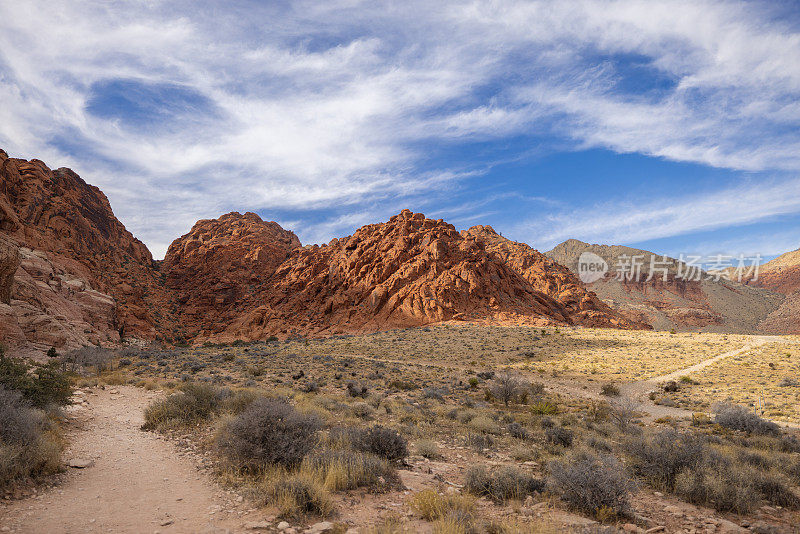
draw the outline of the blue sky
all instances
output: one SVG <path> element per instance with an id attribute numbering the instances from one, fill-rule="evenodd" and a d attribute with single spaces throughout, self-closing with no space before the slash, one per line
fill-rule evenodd
<path id="1" fill-rule="evenodd" d="M 125 2 L 0 1 L 0 144 L 11 156 L 42 159 L 52 167 L 69 166 L 107 194 L 119 219 L 158 256 L 198 219 L 216 217 L 228 211 L 254 211 L 295 231 L 304 243 L 324 242 L 408 208 L 464 227 L 489 223 L 504 235 L 545 250 L 570 237 L 597 243 L 625 244 L 669 254 L 759 254 L 769 257 L 800 247 L 800 10 L 795 3 L 614 1 L 370 2 L 203 2 L 144 0 Z"/>

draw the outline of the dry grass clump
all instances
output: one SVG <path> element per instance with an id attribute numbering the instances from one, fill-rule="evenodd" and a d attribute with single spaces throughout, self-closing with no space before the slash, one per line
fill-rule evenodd
<path id="1" fill-rule="evenodd" d="M 626 473 L 624 468 L 614 456 L 597 454 L 582 449 L 573 452 L 563 460 L 550 462 L 548 466 L 548 488 L 565 502 L 576 509 L 602 519 L 607 519 L 626 514 L 628 510 L 628 500 L 630 492 L 635 488 L 634 482 Z"/>
<path id="2" fill-rule="evenodd" d="M 58 472 L 61 468 L 60 455 L 63 447 L 61 440 L 42 411 L 34 408 L 17 391 L 9 391 L 0 386 L 0 493 L 10 487 L 13 483 Z"/>
<path id="3" fill-rule="evenodd" d="M 255 401 L 239 415 L 228 421 L 217 435 L 216 440 L 217 447 L 233 464 L 246 471 L 256 472 L 267 465 L 298 466 L 318 441 L 316 435 L 322 425 L 317 417 L 300 413 L 286 401 L 267 398 L 262 398 Z"/>
<path id="4" fill-rule="evenodd" d="M 272 483 L 268 490 L 268 501 L 278 509 L 279 517 L 286 518 L 296 518 L 311 515 L 326 517 L 332 514 L 334 510 L 334 505 L 330 495 L 319 480 L 305 473 L 299 473 L 291 474 Z"/>
<path id="5" fill-rule="evenodd" d="M 490 473 L 485 466 L 473 466 L 466 472 L 464 488 L 469 493 L 479 496 L 486 496 L 497 502 L 505 502 L 509 500 L 522 500 L 526 497 L 542 491 L 545 486 L 545 482 L 529 474 L 511 466 L 502 467 Z"/>
<path id="6" fill-rule="evenodd" d="M 440 522 L 439 526 L 434 525 L 434 530 L 445 532 L 464 532 L 475 518 L 475 499 L 470 496 L 460 495 L 442 495 L 430 489 L 413 494 L 411 501 L 411 507 L 422 518 L 428 521 L 436 521 Z"/>
<path id="7" fill-rule="evenodd" d="M 324 450 L 313 453 L 306 457 L 301 466 L 300 471 L 308 474 L 321 482 L 326 489 L 333 492 L 353 489 L 361 487 L 367 487 L 375 491 L 382 491 L 391 487 L 396 481 L 397 477 L 393 466 L 386 460 L 369 453 L 344 449 L 337 450 Z"/>
<path id="8" fill-rule="evenodd" d="M 415 448 L 415 453 L 425 458 L 433 460 L 442 458 L 442 455 L 437 444 L 431 440 L 421 440 L 416 443 Z"/>
<path id="9" fill-rule="evenodd" d="M 467 425 L 471 430 L 484 434 L 491 434 L 496 435 L 501 433 L 501 429 L 497 422 L 485 415 L 478 415 L 471 419 Z"/>

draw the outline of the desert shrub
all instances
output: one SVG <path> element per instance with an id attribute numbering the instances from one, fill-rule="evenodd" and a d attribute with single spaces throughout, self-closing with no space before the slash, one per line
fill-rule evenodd
<path id="1" fill-rule="evenodd" d="M 469 447 L 479 452 L 480 452 L 486 449 L 492 449 L 494 446 L 494 439 L 488 435 L 476 433 L 468 433 L 465 439 L 465 444 Z"/>
<path id="2" fill-rule="evenodd" d="M 0 386 L 8 390 L 18 391 L 22 396 L 35 407 L 44 408 L 51 404 L 62 405 L 69 404 L 72 391 L 69 381 L 65 374 L 60 371 L 56 362 L 52 362 L 46 365 L 32 365 L 21 359 L 7 358 L 0 351 Z"/>
<path id="3" fill-rule="evenodd" d="M 759 435 L 779 435 L 780 431 L 778 425 L 770 421 L 763 419 L 743 406 L 728 404 L 721 404 L 715 407 L 715 413 L 714 422 L 721 426 L 732 430 L 736 430 Z"/>
<path id="4" fill-rule="evenodd" d="M 622 430 L 630 430 L 629 426 L 637 417 L 637 411 L 639 407 L 638 403 L 627 397 L 622 397 L 612 401 L 609 406 L 608 417 L 619 426 Z"/>
<path id="5" fill-rule="evenodd" d="M 144 416 L 145 422 L 142 427 L 143 430 L 164 430 L 170 428 L 195 424 L 210 417 L 218 408 L 225 397 L 230 395 L 229 391 L 220 389 L 208 384 L 190 382 L 183 385 L 180 391 L 172 394 L 165 398 L 154 401 L 145 409 Z"/>
<path id="6" fill-rule="evenodd" d="M 761 505 L 761 496 L 746 471 L 739 469 L 717 469 L 711 466 L 704 466 L 700 468 L 683 471 L 676 477 L 675 486 L 675 493 L 680 497 L 688 502 L 707 506 L 723 512 L 733 512 L 741 514 L 749 513 Z"/>
<path id="7" fill-rule="evenodd" d="M 434 441 L 428 440 L 421 440 L 416 443 L 415 450 L 417 454 L 425 458 L 432 459 L 438 459 L 442 457 L 438 445 Z"/>
<path id="8" fill-rule="evenodd" d="M 524 395 L 528 393 L 529 383 L 517 375 L 505 372 L 495 376 L 493 382 L 488 389 L 492 396 L 502 402 L 507 406 L 512 402 L 519 400 Z"/>
<path id="9" fill-rule="evenodd" d="M 538 415 L 554 415 L 558 413 L 558 406 L 552 402 L 545 400 L 540 400 L 536 402 L 531 404 L 531 413 Z"/>
<path id="10" fill-rule="evenodd" d="M 442 389 L 433 387 L 427 387 L 423 389 L 423 397 L 429 399 L 438 400 L 436 401 L 444 402 L 444 392 Z"/>
<path id="11" fill-rule="evenodd" d="M 530 435 L 527 429 L 519 423 L 513 421 L 508 427 L 509 434 L 513 437 L 517 439 L 525 440 L 529 439 Z"/>
<path id="12" fill-rule="evenodd" d="M 281 518 L 298 518 L 310 514 L 326 517 L 334 511 L 334 505 L 329 494 L 318 480 L 304 473 L 299 473 L 278 479 L 270 488 L 268 493 L 271 503 L 277 507 Z"/>
<path id="13" fill-rule="evenodd" d="M 533 397 L 537 398 L 542 396 L 545 392 L 545 385 L 540 382 L 534 382 L 530 384 L 530 392 Z"/>
<path id="14" fill-rule="evenodd" d="M 508 500 L 522 500 L 527 496 L 543 490 L 545 486 L 545 482 L 530 475 L 514 467 L 509 466 L 500 468 L 490 473 L 484 466 L 473 466 L 466 471 L 464 488 L 469 493 L 479 496 L 486 496 L 497 502 L 504 502 Z"/>
<path id="15" fill-rule="evenodd" d="M 564 427 L 554 425 L 545 429 L 545 438 L 548 443 L 565 447 L 569 447 L 572 445 L 574 438 L 574 432 Z"/>
<path id="16" fill-rule="evenodd" d="M 796 485 L 800 485 L 800 458 L 795 458 L 792 462 L 787 464 L 784 468 L 784 472 L 791 478 Z"/>
<path id="17" fill-rule="evenodd" d="M 705 442 L 700 436 L 689 433 L 682 433 L 672 429 L 666 429 L 652 436 L 644 436 L 633 440 L 626 444 L 626 450 L 631 458 L 631 464 L 634 472 L 655 487 L 671 491 L 674 487 L 676 478 L 680 472 L 686 469 L 696 469 L 704 463 L 708 452 L 708 448 Z"/>
<path id="18" fill-rule="evenodd" d="M 680 390 L 680 387 L 677 381 L 672 380 L 665 382 L 662 386 L 662 388 L 664 392 L 676 392 Z"/>
<path id="19" fill-rule="evenodd" d="M 61 442 L 51 430 L 49 423 L 43 412 L 32 407 L 19 392 L 6 390 L 0 385 L 0 493 L 15 482 L 55 473 L 60 469 Z"/>
<path id="20" fill-rule="evenodd" d="M 83 369 L 92 369 L 98 375 L 104 371 L 112 367 L 114 354 L 110 349 L 97 346 L 87 346 L 76 349 L 65 354 L 62 359 L 62 363 L 65 367 L 72 371 Z"/>
<path id="21" fill-rule="evenodd" d="M 500 434 L 500 428 L 496 422 L 487 416 L 479 415 L 469 421 L 468 425 L 471 430 L 486 434 Z"/>
<path id="22" fill-rule="evenodd" d="M 259 393 L 251 389 L 236 389 L 230 393 L 230 395 L 223 399 L 220 409 L 234 414 L 239 414 L 249 407 L 254 401 L 261 397 Z"/>
<path id="23" fill-rule="evenodd" d="M 601 394 L 607 396 L 620 396 L 620 391 L 619 387 L 612 383 L 607 383 L 602 385 L 601 390 Z"/>
<path id="24" fill-rule="evenodd" d="M 549 462 L 548 467 L 548 488 L 560 496 L 563 501 L 578 510 L 594 515 L 621 515 L 626 513 L 628 508 L 628 498 L 635 485 L 616 458 L 609 455 L 596 455 L 587 451 L 580 450 L 571 453 L 565 460 Z"/>
<path id="25" fill-rule="evenodd" d="M 768 470 L 772 465 L 772 461 L 762 453 L 745 450 L 740 450 L 737 455 L 737 459 L 742 463 L 764 470 Z"/>
<path id="26" fill-rule="evenodd" d="M 367 386 L 362 384 L 360 385 L 353 382 L 348 382 L 346 385 L 346 391 L 350 397 L 359 398 L 366 398 L 369 390 Z"/>
<path id="27" fill-rule="evenodd" d="M 301 467 L 301 471 L 309 474 L 321 481 L 326 490 L 333 491 L 348 490 L 363 487 L 378 489 L 386 488 L 397 479 L 393 466 L 387 461 L 372 454 L 344 449 L 338 450 L 325 450 L 311 454 L 304 459 Z"/>
<path id="28" fill-rule="evenodd" d="M 262 398 L 255 401 L 243 412 L 226 423 L 215 439 L 217 446 L 233 464 L 245 470 L 256 471 L 265 465 L 277 464 L 289 467 L 299 464 L 316 443 L 316 435 L 321 426 L 319 419 L 312 415 L 301 414 L 285 401 L 274 399 Z"/>
<path id="29" fill-rule="evenodd" d="M 362 419 L 368 419 L 372 417 L 374 413 L 374 409 L 368 403 L 364 402 L 356 402 L 349 407 L 354 416 L 358 417 Z"/>
<path id="30" fill-rule="evenodd" d="M 331 434 L 331 440 L 346 442 L 353 449 L 374 454 L 389 461 L 403 461 L 408 455 L 408 449 L 407 440 L 400 435 L 396 430 L 377 425 L 367 429 L 351 427 L 332 429 Z"/>

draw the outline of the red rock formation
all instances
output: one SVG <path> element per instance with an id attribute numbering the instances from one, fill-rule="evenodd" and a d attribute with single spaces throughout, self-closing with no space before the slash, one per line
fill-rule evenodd
<path id="1" fill-rule="evenodd" d="M 787 296 L 778 308 L 762 321 L 761 328 L 764 332 L 778 334 L 800 334 L 800 248 L 784 254 L 762 265 L 756 277 L 751 276 L 745 281 L 751 286 L 770 289 Z"/>
<path id="2" fill-rule="evenodd" d="M 29 343 L 59 346 L 118 341 L 120 331 L 142 337 L 152 338 L 158 333 L 157 327 L 169 330 L 166 324 L 158 325 L 153 311 L 169 298 L 159 286 L 158 274 L 153 268 L 151 256 L 145 245 L 133 237 L 115 217 L 105 195 L 96 187 L 88 185 L 75 172 L 64 168 L 52 171 L 41 161 L 10 158 L 0 150 L 0 232 L 24 250 L 21 269 L 17 269 L 10 305 L 16 306 L 17 324 Z M 170 312 L 161 310 L 162 317 Z"/>
<path id="3" fill-rule="evenodd" d="M 504 240 L 488 228 L 476 228 L 462 235 L 450 224 L 405 210 L 386 222 L 362 227 L 349 237 L 321 246 L 301 247 L 296 235 L 251 213 L 231 213 L 214 220 L 202 220 L 170 246 L 164 262 L 155 263 L 146 247 L 115 218 L 108 201 L 99 189 L 87 184 L 69 169 L 50 170 L 43 162 L 9 158 L 0 152 L 0 341 L 36 349 L 118 342 L 120 333 L 141 338 L 252 339 L 295 333 L 319 335 L 421 325 L 454 319 L 510 323 L 635 327 L 640 326 L 617 315 L 584 288 L 568 270 L 523 244 Z"/>
<path id="4" fill-rule="evenodd" d="M 612 309 L 584 286 L 572 271 L 524 243 L 512 241 L 501 236 L 490 226 L 478 225 L 462 232 L 462 236 L 475 238 L 484 244 L 487 251 L 493 254 L 527 280 L 535 289 L 552 297 L 564 307 L 571 322 L 586 326 L 600 327 L 649 328 L 647 324 L 629 319 Z"/>
<path id="5" fill-rule="evenodd" d="M 225 326 L 236 317 L 240 309 L 241 301 L 251 294 L 260 294 L 265 290 L 265 285 L 280 264 L 285 261 L 293 249 L 300 247 L 300 241 L 293 232 L 282 229 L 276 222 L 266 222 L 254 213 L 241 214 L 234 212 L 213 220 L 199 220 L 189 233 L 174 241 L 169 247 L 162 266 L 168 288 L 173 291 L 180 309 L 181 321 L 190 334 L 198 329 L 206 329 L 211 325 Z"/>
<path id="6" fill-rule="evenodd" d="M 550 285 L 542 282 L 539 290 L 498 256 L 487 251 L 484 242 L 473 235 L 460 235 L 452 225 L 405 210 L 387 222 L 364 226 L 347 238 L 335 240 L 324 246 L 313 246 L 295 250 L 260 291 L 254 291 L 238 305 L 241 315 L 228 327 L 218 331 L 209 321 L 200 339 L 253 339 L 293 333 L 319 335 L 340 332 L 360 332 L 391 328 L 416 326 L 455 319 L 536 324 L 583 324 L 631 327 L 632 323 L 615 314 L 578 287 L 570 287 L 576 280 L 569 272 L 556 274 Z M 567 298 L 567 306 L 557 298 Z"/>

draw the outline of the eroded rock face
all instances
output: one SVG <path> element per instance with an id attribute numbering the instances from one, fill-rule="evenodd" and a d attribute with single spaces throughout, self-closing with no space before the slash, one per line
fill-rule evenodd
<path id="1" fill-rule="evenodd" d="M 648 328 L 647 324 L 626 317 L 612 309 L 584 286 L 572 271 L 524 243 L 512 241 L 501 236 L 490 226 L 478 225 L 462 232 L 463 236 L 473 238 L 483 243 L 487 251 L 493 254 L 529 282 L 533 288 L 554 298 L 564 307 L 571 322 L 585 326 L 597 327 Z"/>
<path id="2" fill-rule="evenodd" d="M 20 246 L 21 267 L 16 271 L 8 305 L 12 307 L 19 327 L 14 336 L 4 336 L 9 345 L 19 342 L 19 332 L 23 333 L 27 343 L 36 346 L 75 346 L 89 342 L 113 342 L 118 340 L 120 332 L 152 339 L 168 320 L 157 321 L 153 312 L 170 299 L 160 287 L 150 253 L 144 244 L 134 238 L 115 217 L 106 197 L 98 188 L 88 185 L 70 169 L 51 170 L 41 161 L 9 158 L 0 150 L 0 233 Z M 169 315 L 169 310 L 161 312 L 162 318 Z"/>
<path id="3" fill-rule="evenodd" d="M 200 335 L 200 339 L 255 339 L 273 335 L 305 334 L 318 335 L 342 332 L 359 332 L 415 326 L 450 320 L 469 320 L 516 324 L 583 324 L 590 321 L 605 325 L 633 326 L 632 322 L 616 315 L 601 303 L 595 304 L 591 295 L 575 286 L 575 278 L 568 271 L 560 273 L 563 279 L 535 286 L 498 255 L 488 251 L 484 240 L 469 234 L 462 235 L 450 224 L 405 210 L 387 222 L 364 226 L 348 237 L 334 240 L 327 245 L 295 249 L 286 261 L 279 266 L 262 291 L 256 291 L 247 298 L 239 316 L 224 330 L 214 331 L 211 323 Z"/>
<path id="4" fill-rule="evenodd" d="M 10 304 L 11 293 L 15 274 L 20 263 L 19 247 L 14 241 L 0 234 L 0 303 L 5 304 Z"/>
<path id="5" fill-rule="evenodd" d="M 762 330 L 767 333 L 780 334 L 800 334 L 800 249 L 783 254 L 760 267 L 757 277 L 749 276 L 746 282 L 750 286 L 769 289 L 787 296 L 778 308 L 767 316 L 760 325 Z"/>
<path id="6" fill-rule="evenodd" d="M 161 271 L 165 273 L 167 288 L 173 292 L 180 309 L 181 322 L 189 332 L 216 324 L 226 325 L 237 316 L 242 300 L 254 293 L 262 294 L 267 288 L 266 283 L 294 249 L 300 247 L 300 241 L 293 232 L 285 230 L 276 223 L 264 221 L 254 213 L 243 214 L 233 212 L 216 219 L 198 221 L 190 232 L 176 240 L 169 246 Z"/>

